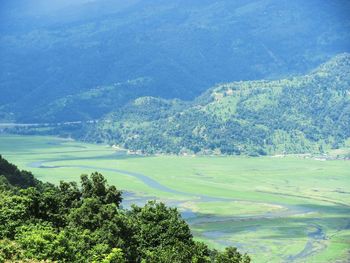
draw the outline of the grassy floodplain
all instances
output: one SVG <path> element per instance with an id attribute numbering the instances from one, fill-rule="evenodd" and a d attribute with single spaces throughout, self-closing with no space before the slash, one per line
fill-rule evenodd
<path id="1" fill-rule="evenodd" d="M 125 198 L 127 202 L 141 203 L 148 199 L 157 199 L 179 208 L 189 223 L 196 238 L 204 241 L 217 248 L 229 245 L 237 246 L 241 251 L 249 253 L 255 262 L 350 262 L 350 161 L 341 160 L 325 161 L 295 156 L 281 157 L 221 157 L 161 156 L 145 157 L 128 155 L 109 146 L 81 143 L 70 140 L 51 137 L 1 135 L 0 140 L 0 154 L 23 169 L 31 170 L 40 180 L 57 183 L 61 180 L 71 181 L 79 179 L 80 174 L 98 171 L 104 174 L 110 183 L 127 192 Z"/>

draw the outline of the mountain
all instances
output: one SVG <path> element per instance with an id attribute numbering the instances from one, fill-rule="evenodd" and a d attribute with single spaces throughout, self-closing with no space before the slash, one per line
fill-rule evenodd
<path id="1" fill-rule="evenodd" d="M 54 122 L 62 120 L 65 121 L 88 120 L 92 120 L 100 118 L 104 115 L 125 105 L 129 101 L 138 97 L 145 96 L 148 91 L 152 90 L 152 79 L 140 78 L 139 79 L 131 80 L 120 83 L 114 83 L 110 85 L 101 86 L 72 95 L 65 96 L 35 109 L 30 119 L 32 121 L 39 122 Z"/>
<path id="2" fill-rule="evenodd" d="M 278 80 L 270 80 L 234 82 L 217 85 L 204 93 L 192 102 L 185 102 L 177 100 L 165 100 L 160 98 L 146 97 L 138 98 L 117 111 L 110 113 L 96 124 L 88 126 L 78 137 L 85 140 L 114 143 L 133 150 L 138 150 L 148 153 L 198 153 L 250 154 L 255 155 L 281 153 L 291 153 L 322 152 L 330 148 L 336 148 L 344 144 L 350 137 L 350 54 L 346 53 L 337 56 L 304 76 L 294 77 Z"/>
<path id="3" fill-rule="evenodd" d="M 56 122 L 90 120 L 102 117 L 106 113 L 124 105 L 139 96 L 151 96 L 169 99 L 191 100 L 217 83 L 246 80 L 276 79 L 303 74 L 337 54 L 350 51 L 350 16 L 350 3 L 346 0 L 325 1 L 321 0 L 302 1 L 246 0 L 231 1 L 227 0 L 210 1 L 206 0 L 176 0 L 172 1 L 160 0 L 149 1 L 145 0 L 95 0 L 54 0 L 50 1 L 36 0 L 31 1 L 13 0 L 0 2 L 0 95 L 0 119 L 4 121 L 31 122 Z M 102 106 L 93 112 L 87 100 L 93 92 L 102 98 Z"/>

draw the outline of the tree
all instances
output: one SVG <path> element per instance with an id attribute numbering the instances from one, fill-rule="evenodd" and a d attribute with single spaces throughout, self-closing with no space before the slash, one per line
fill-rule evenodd
<path id="1" fill-rule="evenodd" d="M 18 230 L 16 234 L 15 239 L 20 245 L 24 252 L 23 253 L 25 258 L 43 260 L 47 259 L 51 259 L 55 251 L 55 242 L 57 235 L 54 228 L 50 224 L 44 223 L 39 224 L 22 225 Z"/>
<path id="2" fill-rule="evenodd" d="M 238 252 L 237 248 L 233 247 L 227 247 L 224 252 L 218 253 L 215 260 L 216 263 L 249 263 L 251 262 L 250 258 L 246 254 L 242 255 L 242 254 Z"/>
<path id="3" fill-rule="evenodd" d="M 33 174 L 27 171 L 21 171 L 14 165 L 10 163 L 6 160 L 0 155 L 0 175 L 6 176 L 5 177 L 11 185 L 20 187 L 25 188 L 36 186 L 38 182 L 39 181 L 34 178 Z"/>
<path id="4" fill-rule="evenodd" d="M 91 197 L 100 199 L 101 203 L 108 204 L 114 203 L 118 208 L 122 200 L 122 195 L 121 197 L 122 192 L 117 190 L 115 186 L 109 186 L 106 181 L 102 174 L 95 172 L 90 175 L 90 179 L 87 175 L 81 175 L 82 195 L 83 198 L 91 198 Z"/>
<path id="5" fill-rule="evenodd" d="M 166 207 L 164 203 L 158 203 L 154 201 L 150 201 L 143 207 L 132 206 L 131 215 L 138 229 L 138 238 L 140 249 L 171 246 L 180 243 L 178 242 L 193 246 L 192 235 L 188 225 L 182 218 L 176 208 L 172 208 Z"/>
<path id="6" fill-rule="evenodd" d="M 119 248 L 113 248 L 111 252 L 100 262 L 103 263 L 125 263 L 125 260 L 123 251 Z"/>

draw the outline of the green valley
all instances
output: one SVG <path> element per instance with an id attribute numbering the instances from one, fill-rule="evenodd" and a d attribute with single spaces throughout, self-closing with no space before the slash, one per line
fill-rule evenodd
<path id="1" fill-rule="evenodd" d="M 157 263 L 350 263 L 350 0 L 344 0 L 116 0 L 3 0 L 0 6 L 0 262 Z"/>
<path id="2" fill-rule="evenodd" d="M 241 252 L 247 252 L 255 262 L 347 262 L 350 233 L 349 225 L 350 195 L 348 188 L 350 181 L 350 162 L 345 160 L 328 160 L 307 155 L 268 156 L 264 157 L 229 156 L 143 156 L 126 154 L 126 151 L 105 145 L 90 144 L 52 137 L 32 136 L 16 136 L 2 135 L 0 139 L 0 148 L 3 156 L 23 169 L 32 171 L 38 179 L 56 184 L 61 180 L 70 181 L 79 181 L 80 174 L 97 171 L 103 173 L 109 183 L 123 190 L 124 203 L 127 208 L 132 203 L 143 204 L 148 200 L 160 200 L 173 207 L 178 207 L 189 224 L 196 239 L 210 244 L 211 247 L 220 249 L 230 245 L 238 247 Z M 349 150 L 343 149 L 344 154 Z"/>

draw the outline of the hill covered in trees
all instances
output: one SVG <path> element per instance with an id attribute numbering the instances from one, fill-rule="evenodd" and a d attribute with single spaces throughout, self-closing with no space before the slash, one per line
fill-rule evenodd
<path id="1" fill-rule="evenodd" d="M 176 209 L 167 207 L 162 203 L 151 201 L 142 207 L 134 206 L 129 210 L 122 209 L 122 193 L 113 186 L 109 186 L 101 174 L 81 175 L 81 185 L 71 182 L 62 182 L 57 186 L 36 180 L 30 172 L 19 170 L 0 156 L 0 262 L 76 262 L 87 262 L 118 263 L 127 262 L 160 263 L 164 262 L 193 263 L 250 263 L 250 258 L 246 255 L 242 255 L 234 247 L 229 247 L 223 252 L 210 249 L 203 243 L 194 241 L 189 227 Z"/>
<path id="2" fill-rule="evenodd" d="M 212 1 L 204 0 L 153 0 L 102 0 L 98 1 L 78 0 L 34 0 L 30 2 L 19 0 L 1 1 L 0 8 L 0 89 L 0 120 L 22 122 L 51 122 L 84 121 L 98 118 L 140 96 L 150 96 L 172 99 L 191 100 L 216 83 L 245 80 L 274 79 L 307 72 L 336 54 L 350 51 L 349 19 L 350 1 L 298 0 L 241 0 L 237 1 L 225 0 Z M 95 104 L 88 104 L 92 97 L 98 99 Z M 108 96 L 114 103 L 107 101 Z"/>
<path id="3" fill-rule="evenodd" d="M 160 153 L 191 154 L 195 153 L 208 154 L 236 154 L 261 155 L 270 154 L 323 152 L 350 144 L 350 54 L 343 53 L 331 59 L 306 75 L 277 80 L 242 81 L 220 84 L 208 90 L 192 101 L 185 101 L 176 99 L 168 100 L 156 97 L 140 97 L 115 110 L 108 113 L 96 121 L 27 127 L 4 128 L 5 132 L 25 134 L 46 134 L 70 136 L 83 141 L 114 144 L 131 150 L 149 154 Z M 102 108 L 105 103 L 113 105 L 113 99 L 97 91 L 92 95 L 87 93 L 83 100 L 87 108 Z M 82 97 L 72 97 L 67 107 L 82 103 Z M 45 113 L 49 117 L 55 107 Z M 67 110 L 60 113 L 69 114 Z"/>
<path id="4" fill-rule="evenodd" d="M 124 147 L 148 153 L 162 152 L 167 153 L 199 153 L 249 154 L 256 155 L 278 153 L 289 153 L 322 152 L 330 148 L 336 148 L 349 142 L 350 132 L 350 55 L 346 53 L 337 56 L 308 74 L 303 76 L 271 81 L 255 81 L 235 82 L 218 85 L 207 91 L 192 102 L 187 102 L 150 97 L 138 98 L 121 109 L 111 113 L 96 124 L 85 127 L 86 132 L 77 135 L 80 139 L 119 144 Z"/>

